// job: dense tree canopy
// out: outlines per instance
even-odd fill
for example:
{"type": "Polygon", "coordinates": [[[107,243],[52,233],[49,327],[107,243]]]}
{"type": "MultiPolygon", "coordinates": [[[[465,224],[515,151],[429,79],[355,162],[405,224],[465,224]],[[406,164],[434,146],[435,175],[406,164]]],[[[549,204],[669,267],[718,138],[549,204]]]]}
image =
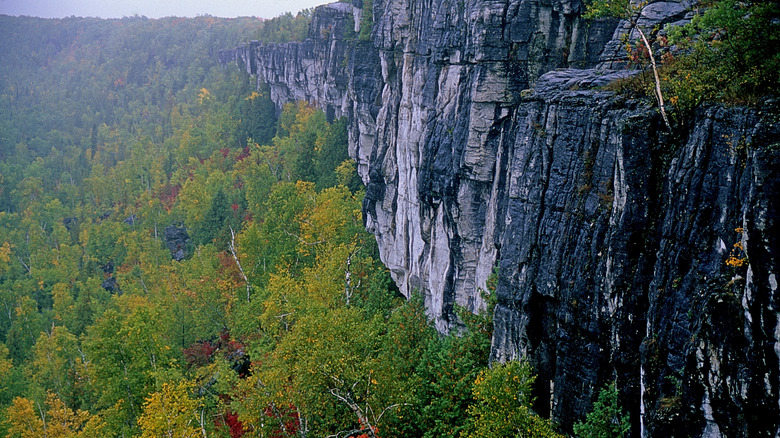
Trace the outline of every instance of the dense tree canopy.
{"type": "Polygon", "coordinates": [[[286,105],[278,116],[266,90],[250,88],[251,81],[241,72],[216,66],[215,50],[236,45],[248,34],[280,41],[298,37],[309,17],[305,14],[264,23],[254,19],[179,18],[102,20],[74,18],[51,20],[0,16],[0,368],[0,435],[9,437],[198,436],[226,437],[261,436],[443,437],[464,434],[480,397],[472,388],[488,364],[491,325],[489,315],[463,316],[462,336],[441,336],[429,324],[420,298],[407,301],[398,296],[379,258],[375,240],[363,229],[361,184],[347,153],[346,121],[328,122],[323,113],[304,103],[286,105]]]}

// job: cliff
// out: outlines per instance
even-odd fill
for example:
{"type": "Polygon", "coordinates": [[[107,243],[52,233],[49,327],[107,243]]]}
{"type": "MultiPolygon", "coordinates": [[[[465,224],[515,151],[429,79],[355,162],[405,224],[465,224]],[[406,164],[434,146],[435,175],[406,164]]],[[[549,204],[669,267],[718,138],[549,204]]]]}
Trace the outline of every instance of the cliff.
{"type": "MultiPolygon", "coordinates": [[[[219,53],[222,63],[235,61],[269,84],[275,103],[304,99],[350,121],[350,152],[366,185],[365,226],[376,235],[382,257],[404,295],[420,290],[437,328],[444,332],[459,326],[452,312],[455,303],[475,311],[484,306],[479,291],[497,266],[499,276],[492,356],[498,360],[527,357],[537,370],[537,410],[556,419],[567,431],[589,411],[600,387],[615,379],[621,390],[621,402],[630,409],[635,436],[780,436],[780,304],[777,285],[778,235],[777,195],[780,191],[780,129],[777,103],[768,99],[761,108],[702,107],[689,125],[673,135],[665,132],[655,109],[598,88],[627,73],[621,66],[620,36],[627,28],[616,21],[584,22],[579,16],[583,5],[577,0],[476,0],[462,1],[374,0],[372,12],[344,2],[317,8],[306,41],[266,46],[256,42],[219,53]],[[370,40],[357,35],[363,13],[374,16],[370,40]]],[[[686,19],[685,3],[657,1],[644,7],[643,24],[652,25],[686,19]]]]}

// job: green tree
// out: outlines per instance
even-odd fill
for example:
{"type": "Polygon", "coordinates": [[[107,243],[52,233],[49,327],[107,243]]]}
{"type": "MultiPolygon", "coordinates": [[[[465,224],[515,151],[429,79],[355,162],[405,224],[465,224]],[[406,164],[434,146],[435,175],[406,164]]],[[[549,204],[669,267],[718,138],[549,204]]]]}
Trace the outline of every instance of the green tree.
{"type": "Polygon", "coordinates": [[[299,267],[302,261],[298,249],[300,242],[296,236],[300,236],[300,224],[299,217],[314,204],[316,194],[313,184],[300,182],[296,184],[290,183],[279,183],[274,186],[265,205],[264,221],[258,225],[255,231],[242,234],[239,246],[245,250],[242,259],[248,260],[252,267],[248,270],[262,273],[259,283],[264,284],[275,270],[279,263],[284,263],[292,267],[299,267]]]}
{"type": "Polygon", "coordinates": [[[29,356],[37,338],[46,325],[45,317],[38,312],[37,303],[34,299],[28,296],[20,296],[16,304],[10,311],[13,312],[12,321],[6,340],[6,344],[10,350],[11,356],[16,363],[22,363],[26,361],[29,356]]]}
{"type": "MultiPolygon", "coordinates": [[[[319,190],[335,186],[340,183],[336,170],[341,164],[350,159],[348,153],[347,124],[346,118],[342,118],[337,120],[326,128],[324,133],[318,136],[315,146],[316,155],[315,158],[316,167],[315,165],[316,184],[319,190]]],[[[348,183],[352,182],[347,180],[345,184],[354,190],[356,188],[348,183]]]]}
{"type": "Polygon", "coordinates": [[[90,371],[93,388],[99,395],[97,403],[101,409],[114,409],[110,423],[117,433],[134,431],[144,401],[160,377],[176,370],[173,352],[163,336],[167,325],[163,310],[150,305],[147,299],[139,297],[122,297],[121,303],[125,313],[120,313],[114,310],[107,310],[89,329],[83,343],[85,355],[91,363],[90,371]]]}
{"type": "Polygon", "coordinates": [[[250,139],[255,143],[262,145],[269,144],[276,132],[276,109],[274,104],[270,99],[270,90],[267,84],[262,84],[260,90],[252,92],[240,105],[240,109],[241,118],[238,129],[238,137],[243,144],[248,145],[246,140],[250,139]]]}
{"type": "Polygon", "coordinates": [[[191,258],[180,263],[173,263],[162,266],[155,274],[154,281],[150,286],[150,294],[156,307],[165,308],[172,323],[166,327],[166,338],[174,345],[184,348],[200,339],[209,339],[227,329],[237,302],[241,297],[241,285],[232,268],[233,264],[228,255],[217,250],[212,244],[200,247],[191,258]]]}
{"type": "Polygon", "coordinates": [[[577,437],[584,438],[622,438],[628,436],[630,429],[630,425],[629,416],[622,411],[619,405],[617,384],[611,383],[605,387],[599,392],[597,401],[593,404],[593,409],[586,417],[585,422],[579,422],[574,425],[574,432],[577,437]]]}
{"type": "Polygon", "coordinates": [[[127,232],[128,231],[122,223],[113,221],[105,221],[82,229],[82,239],[86,241],[85,250],[87,255],[87,259],[97,268],[102,269],[109,264],[115,267],[120,266],[124,261],[126,254],[126,248],[124,242],[127,232]]]}
{"type": "Polygon", "coordinates": [[[91,324],[99,317],[109,305],[110,293],[100,286],[102,281],[99,277],[90,277],[82,281],[75,281],[76,298],[74,310],[75,315],[71,323],[68,328],[74,335],[81,336],[91,324]]]}
{"type": "Polygon", "coordinates": [[[665,55],[665,77],[671,101],[686,110],[691,109],[703,101],[722,101],[740,104],[755,104],[761,96],[780,92],[780,5],[773,1],[759,1],[742,2],[734,0],[711,0],[703,3],[704,8],[697,8],[691,22],[683,26],[669,26],[666,30],[669,36],[669,44],[679,48],[678,52],[665,55]]]}
{"type": "Polygon", "coordinates": [[[207,418],[204,418],[205,408],[199,401],[191,396],[192,388],[185,381],[175,383],[163,383],[160,389],[150,394],[146,399],[141,416],[138,421],[142,438],[158,438],[162,437],[177,438],[187,438],[203,436],[207,436],[206,427],[207,418]]]}
{"type": "MultiPolygon", "coordinates": [[[[381,321],[374,319],[367,320],[360,309],[341,307],[327,311],[318,311],[299,317],[287,335],[283,337],[266,362],[255,368],[251,382],[261,389],[248,397],[258,399],[251,401],[252,406],[294,406],[297,412],[298,424],[296,429],[309,429],[315,434],[324,436],[346,430],[368,429],[378,425],[385,410],[397,406],[398,402],[388,398],[383,386],[389,382],[377,381],[378,366],[376,354],[381,345],[381,321]]],[[[247,412],[241,418],[258,426],[264,422],[274,427],[280,427],[271,422],[275,414],[272,410],[264,412],[272,418],[257,418],[247,414],[253,411],[239,405],[239,412],[247,412]]],[[[369,436],[374,433],[366,431],[369,436]]]]}
{"type": "Polygon", "coordinates": [[[280,171],[278,161],[278,155],[272,147],[268,146],[261,147],[256,145],[251,148],[250,156],[238,163],[234,167],[234,180],[239,180],[245,187],[244,193],[247,209],[253,220],[259,222],[263,220],[265,215],[265,204],[272,190],[273,186],[279,179],[280,171]]]}
{"type": "MultiPolygon", "coordinates": [[[[486,311],[477,316],[466,313],[471,317],[463,320],[466,326],[461,333],[444,336],[435,333],[420,339],[423,348],[417,356],[417,365],[413,375],[421,382],[428,382],[415,388],[415,411],[403,413],[403,417],[393,423],[407,435],[415,435],[427,437],[448,436],[457,436],[466,428],[469,415],[468,410],[475,400],[472,390],[472,386],[480,371],[488,366],[491,335],[486,322],[492,319],[492,313],[486,311]]],[[[421,299],[418,305],[425,312],[421,299]]],[[[408,324],[403,322],[400,326],[405,328],[408,324]]],[[[405,336],[402,332],[397,335],[405,336]]]]}
{"type": "Polygon", "coordinates": [[[294,16],[288,12],[272,19],[264,22],[262,27],[255,32],[255,39],[259,40],[265,43],[284,43],[292,41],[302,41],[307,37],[309,24],[311,19],[312,11],[307,8],[294,16]]]}
{"type": "Polygon", "coordinates": [[[299,181],[308,181],[313,182],[317,181],[316,168],[316,150],[318,142],[326,133],[328,125],[323,112],[304,102],[296,104],[286,104],[280,117],[277,135],[274,139],[274,145],[277,149],[281,158],[284,169],[283,180],[292,182],[299,181]]]}
{"type": "Polygon", "coordinates": [[[79,344],[77,338],[64,327],[60,326],[54,326],[47,332],[41,333],[34,347],[30,365],[30,371],[32,375],[32,380],[44,393],[48,391],[54,394],[68,406],[78,406],[79,402],[77,391],[77,386],[82,379],[88,378],[83,371],[81,358],[79,354],[79,344]]]}
{"type": "Polygon", "coordinates": [[[528,362],[511,361],[504,364],[493,364],[492,368],[481,371],[474,383],[473,388],[475,403],[469,407],[469,427],[461,436],[468,437],[563,437],[558,434],[550,421],[543,419],[534,413],[531,408],[533,401],[532,388],[535,377],[528,362]]]}
{"type": "MultiPolygon", "coordinates": [[[[195,245],[210,243],[214,242],[218,237],[222,237],[217,247],[225,248],[227,244],[226,236],[223,235],[223,230],[227,229],[227,222],[231,217],[231,203],[221,186],[212,197],[210,205],[205,209],[205,213],[199,227],[196,228],[193,233],[193,238],[195,245]]],[[[205,205],[200,208],[207,207],[205,205]]]]}

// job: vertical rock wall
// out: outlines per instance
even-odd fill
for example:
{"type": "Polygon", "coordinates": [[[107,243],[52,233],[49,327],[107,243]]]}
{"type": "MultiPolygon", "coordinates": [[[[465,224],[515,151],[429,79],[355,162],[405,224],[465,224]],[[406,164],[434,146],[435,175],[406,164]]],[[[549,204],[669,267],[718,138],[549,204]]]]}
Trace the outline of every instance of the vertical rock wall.
{"type": "MultiPolygon", "coordinates": [[[[664,133],[654,108],[597,89],[627,71],[608,69],[620,64],[620,35],[628,30],[614,20],[587,24],[579,18],[580,0],[374,0],[372,12],[342,3],[317,8],[306,42],[275,45],[252,44],[220,53],[222,62],[235,61],[270,85],[276,104],[304,99],[350,121],[350,152],[366,185],[364,211],[367,228],[376,235],[382,257],[404,295],[419,290],[437,327],[443,332],[458,326],[451,313],[455,303],[476,311],[484,305],[478,292],[496,266],[499,274],[492,355],[497,361],[526,356],[537,368],[537,411],[550,415],[567,430],[590,410],[600,388],[615,379],[621,389],[621,401],[631,412],[635,436],[777,436],[780,413],[780,321],[777,280],[780,135],[777,104],[769,102],[761,109],[706,108],[675,135],[664,133]],[[372,39],[363,41],[357,35],[360,15],[373,12],[372,39]]],[[[642,22],[650,25],[686,19],[684,2],[651,2],[643,11],[642,22]]]]}
{"type": "MultiPolygon", "coordinates": [[[[601,25],[589,36],[580,29],[579,1],[527,2],[486,1],[445,1],[441,2],[389,1],[374,3],[375,23],[372,43],[378,52],[381,69],[379,77],[381,104],[373,121],[357,121],[355,151],[367,189],[365,208],[368,229],[377,235],[383,259],[404,294],[419,290],[425,295],[427,307],[442,332],[450,329],[453,304],[476,310],[483,306],[479,293],[496,264],[504,222],[502,198],[506,189],[506,149],[515,139],[511,128],[522,90],[529,88],[541,72],[560,67],[594,64],[600,53],[584,49],[600,39],[607,40],[612,34],[601,25]]],[[[354,113],[359,120],[363,111],[357,103],[354,113]]]]}
{"type": "Polygon", "coordinates": [[[529,357],[538,373],[538,411],[547,412],[566,426],[587,411],[601,387],[616,379],[624,406],[631,406],[635,429],[645,436],[775,436],[778,416],[778,333],[778,291],[775,283],[779,245],[778,212],[773,201],[780,191],[780,131],[776,105],[759,110],[708,108],[700,110],[690,128],[673,136],[666,134],[655,111],[604,93],[580,90],[593,84],[594,76],[589,71],[564,71],[543,75],[533,95],[523,101],[516,143],[510,148],[506,222],[499,260],[499,280],[493,349],[495,360],[529,357]]]}
{"type": "Polygon", "coordinates": [[[236,60],[261,81],[269,83],[276,104],[303,99],[321,105],[330,115],[350,117],[350,155],[357,160],[359,173],[368,187],[364,208],[367,228],[376,234],[384,263],[389,267],[400,290],[408,297],[415,289],[423,293],[430,313],[440,331],[450,330],[454,303],[475,311],[484,305],[476,289],[483,288],[497,261],[503,224],[500,199],[504,186],[499,160],[512,135],[505,130],[516,110],[521,90],[529,88],[543,72],[560,67],[594,65],[617,22],[602,22],[585,29],[579,17],[580,0],[528,1],[523,2],[450,0],[446,1],[374,0],[372,41],[359,41],[356,36],[357,22],[352,15],[361,10],[342,2],[318,8],[305,42],[263,46],[256,42],[220,54],[222,63],[236,60]]]}

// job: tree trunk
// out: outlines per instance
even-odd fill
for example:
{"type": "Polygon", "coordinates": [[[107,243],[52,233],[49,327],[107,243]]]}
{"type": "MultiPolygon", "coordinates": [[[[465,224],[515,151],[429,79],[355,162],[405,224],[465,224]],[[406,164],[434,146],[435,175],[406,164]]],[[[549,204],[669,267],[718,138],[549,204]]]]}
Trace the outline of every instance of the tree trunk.
{"type": "Polygon", "coordinates": [[[665,110],[665,106],[660,84],[660,79],[658,73],[653,51],[649,42],[641,28],[634,22],[634,26],[639,33],[644,45],[648,51],[649,56],[654,77],[656,97],[659,105],[659,109],[668,131],[671,131],[671,126],[665,110]]]}

